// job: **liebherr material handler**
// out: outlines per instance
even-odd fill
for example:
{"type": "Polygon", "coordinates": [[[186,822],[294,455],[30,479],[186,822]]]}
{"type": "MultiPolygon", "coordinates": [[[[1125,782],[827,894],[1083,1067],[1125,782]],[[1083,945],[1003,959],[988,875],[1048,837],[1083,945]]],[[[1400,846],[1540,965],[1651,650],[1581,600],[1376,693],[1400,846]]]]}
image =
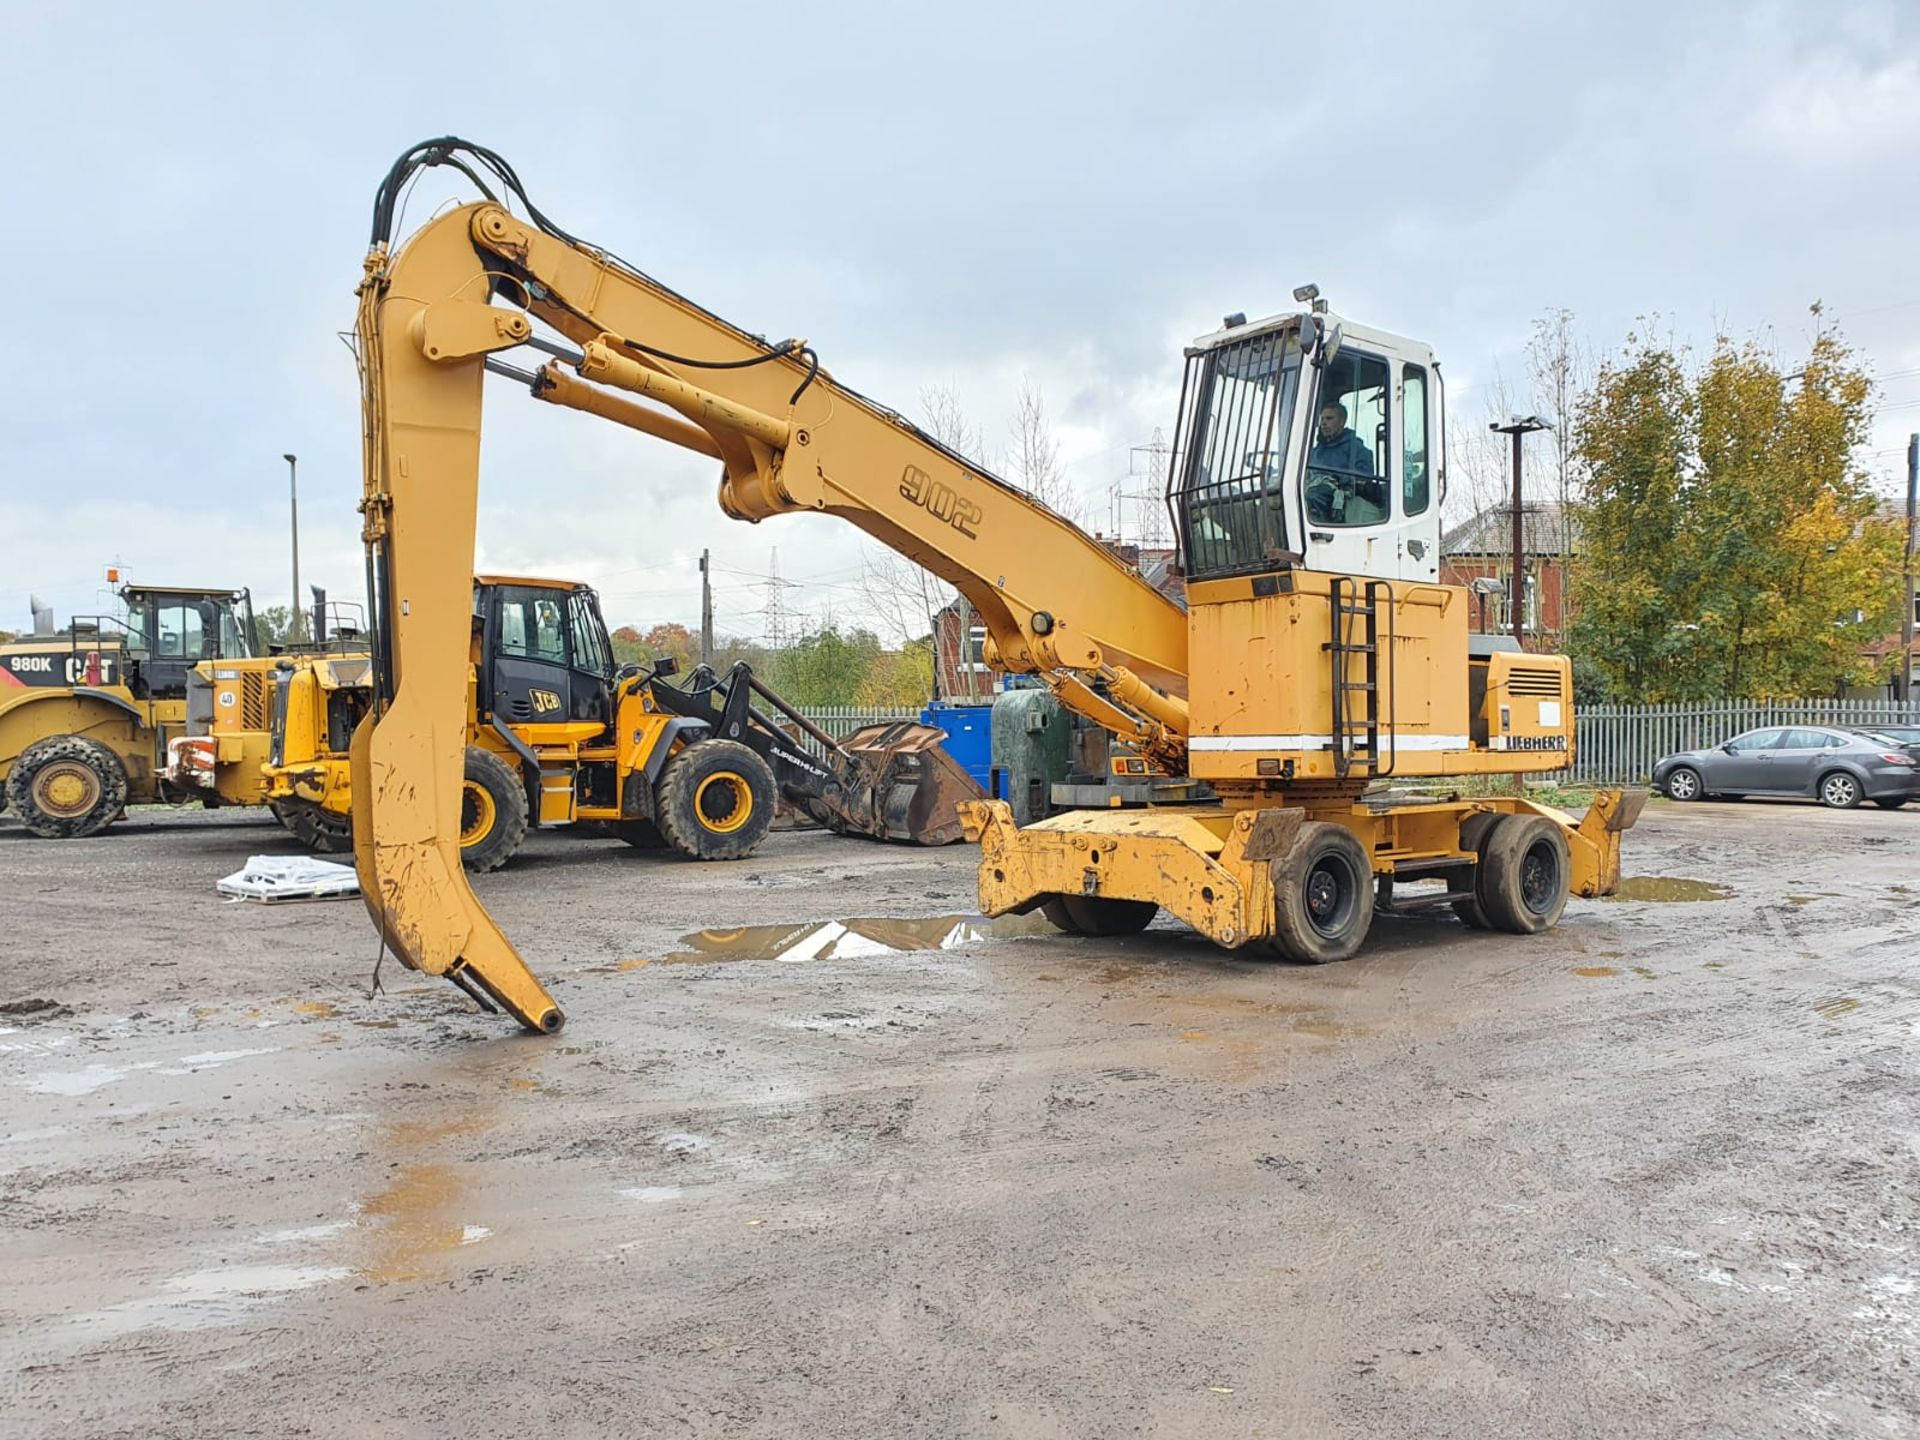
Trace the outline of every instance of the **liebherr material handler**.
{"type": "Polygon", "coordinates": [[[1350,956],[1363,941],[1376,905],[1450,904],[1466,923],[1526,934],[1555,924],[1569,894],[1608,894],[1619,880],[1619,835],[1638,816],[1638,795],[1604,792],[1581,821],[1517,797],[1421,802],[1366,797],[1379,779],[1536,772],[1571,763],[1571,666],[1561,657],[1469,648],[1467,592],[1437,583],[1443,424],[1439,372],[1426,345],[1336,320],[1308,293],[1307,309],[1251,324],[1238,316],[1188,349],[1169,492],[1189,588],[1184,612],[1066,520],[832,377],[802,339],[772,343],[723,321],[616,256],[564,232],[533,205],[511,167],[494,152],[448,136],[406,151],[379,186],[356,327],[365,412],[364,527],[373,610],[375,706],[352,740],[356,864],[370,913],[405,965],[448,978],[537,1031],[557,1031],[565,1018],[472,893],[458,859],[470,584],[475,538],[483,381],[492,372],[541,400],[622,424],[720,462],[719,504],[737,520],[807,512],[838,515],[959,588],[988,629],[995,664],[1040,678],[1070,707],[1109,727],[1166,769],[1208,781],[1218,804],[1068,813],[1022,829],[1000,802],[974,802],[963,817],[982,847],[978,893],[988,915],[1042,909],[1061,929],[1089,935],[1139,931],[1163,907],[1225,947],[1316,963],[1350,956]],[[486,198],[439,214],[396,247],[394,221],[404,187],[425,166],[461,170],[486,198]]]}

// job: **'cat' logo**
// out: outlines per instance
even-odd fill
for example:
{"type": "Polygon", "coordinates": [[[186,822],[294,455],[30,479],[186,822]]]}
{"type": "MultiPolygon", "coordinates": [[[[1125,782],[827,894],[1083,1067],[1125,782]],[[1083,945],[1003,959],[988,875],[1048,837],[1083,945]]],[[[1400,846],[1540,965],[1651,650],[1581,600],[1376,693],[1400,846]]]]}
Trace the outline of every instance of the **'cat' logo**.
{"type": "Polygon", "coordinates": [[[529,692],[534,711],[542,714],[559,710],[560,700],[556,693],[538,689],[533,689],[529,692]]]}

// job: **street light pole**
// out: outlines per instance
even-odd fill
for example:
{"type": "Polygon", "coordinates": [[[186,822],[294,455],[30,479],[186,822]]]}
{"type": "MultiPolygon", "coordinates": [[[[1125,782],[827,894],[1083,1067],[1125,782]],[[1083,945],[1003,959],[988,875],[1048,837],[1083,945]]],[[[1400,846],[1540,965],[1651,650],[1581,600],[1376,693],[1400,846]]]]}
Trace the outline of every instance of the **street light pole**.
{"type": "Polygon", "coordinates": [[[293,590],[290,641],[297,644],[301,638],[301,617],[298,536],[297,484],[297,460],[294,454],[286,453],[282,455],[289,467],[289,479],[292,545],[292,578],[293,590]]]}
{"type": "Polygon", "coordinates": [[[1511,577],[1508,590],[1512,636],[1518,645],[1524,646],[1524,604],[1526,586],[1523,527],[1522,437],[1526,434],[1553,428],[1551,423],[1537,416],[1514,417],[1505,424],[1490,424],[1490,431],[1511,435],[1512,455],[1511,577]]]}

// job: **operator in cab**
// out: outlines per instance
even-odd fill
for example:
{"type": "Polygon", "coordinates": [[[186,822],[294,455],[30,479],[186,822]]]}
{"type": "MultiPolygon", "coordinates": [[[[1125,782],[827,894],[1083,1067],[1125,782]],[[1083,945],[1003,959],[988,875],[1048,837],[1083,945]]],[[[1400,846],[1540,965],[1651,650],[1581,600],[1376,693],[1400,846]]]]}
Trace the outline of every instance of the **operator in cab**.
{"type": "Polygon", "coordinates": [[[1354,525],[1378,523],[1387,519],[1387,490],[1384,482],[1375,474],[1372,451],[1349,425],[1347,408],[1339,401],[1329,401],[1320,412],[1315,439],[1310,451],[1306,495],[1308,519],[1313,523],[1332,525],[1354,525]]]}

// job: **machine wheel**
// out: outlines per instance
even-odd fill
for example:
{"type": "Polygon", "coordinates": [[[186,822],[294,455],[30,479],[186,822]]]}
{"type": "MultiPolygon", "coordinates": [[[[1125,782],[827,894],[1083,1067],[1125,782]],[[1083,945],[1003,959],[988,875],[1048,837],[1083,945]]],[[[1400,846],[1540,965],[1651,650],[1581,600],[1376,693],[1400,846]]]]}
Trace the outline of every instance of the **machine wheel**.
{"type": "Polygon", "coordinates": [[[1863,791],[1858,779],[1843,771],[1833,771],[1821,777],[1816,791],[1822,804],[1830,808],[1847,809],[1856,807],[1863,799],[1863,791]]]}
{"type": "MultiPolygon", "coordinates": [[[[1492,923],[1481,904],[1477,892],[1478,878],[1482,870],[1482,864],[1476,864],[1469,873],[1467,887],[1451,905],[1456,915],[1468,928],[1484,930],[1493,928],[1492,923]]],[[[1470,816],[1460,826],[1460,848],[1475,854],[1484,863],[1486,843],[1492,832],[1495,822],[1502,818],[1499,814],[1482,812],[1470,816]]]]}
{"type": "Polygon", "coordinates": [[[1502,815],[1484,843],[1476,880],[1477,902],[1493,928],[1512,934],[1533,934],[1549,929],[1560,920],[1569,894],[1570,860],[1566,839],[1559,826],[1544,816],[1502,815]]]}
{"type": "Polygon", "coordinates": [[[270,801],[270,809],[278,821],[297,839],[317,853],[326,854],[346,853],[352,849],[353,837],[351,817],[328,811],[306,800],[270,801]]]}
{"type": "Polygon", "coordinates": [[[763,758],[745,745],[722,738],[692,741],[668,760],[656,785],[656,824],[670,846],[689,858],[705,860],[741,859],[751,854],[768,832],[774,817],[777,792],[771,769],[763,758]]]}
{"type": "Polygon", "coordinates": [[[615,822],[609,827],[616,836],[637,849],[658,849],[666,847],[667,842],[652,821],[640,819],[615,822]]]}
{"type": "Polygon", "coordinates": [[[1688,766],[1678,766],[1668,774],[1663,787],[1668,798],[1677,802],[1689,802],[1701,799],[1704,793],[1702,780],[1698,771],[1688,766]]]}
{"type": "Polygon", "coordinates": [[[121,814],[129,794],[129,781],[121,758],[106,745],[83,736],[50,736],[28,747],[15,762],[5,785],[6,800],[29,832],[41,838],[84,838],[97,834],[121,814]]]}
{"type": "Polygon", "coordinates": [[[1272,942],[1285,959],[1318,965],[1351,957],[1368,934],[1373,913],[1374,879],[1367,852],[1351,831],[1326,821],[1303,823],[1288,853],[1272,863],[1276,905],[1276,931],[1272,942]]]}
{"type": "Polygon", "coordinates": [[[1159,908],[1155,902],[1104,897],[1056,894],[1042,902],[1041,909],[1046,919],[1062,932],[1085,936],[1116,936],[1140,933],[1151,923],[1159,908]]]}
{"type": "Polygon", "coordinates": [[[1910,796],[1884,796],[1874,798],[1873,802],[1877,807],[1888,810],[1893,810],[1901,808],[1910,796]]]}
{"type": "Polygon", "coordinates": [[[499,869],[516,853],[524,841],[529,822],[526,792],[515,772],[499,757],[475,746],[465,751],[465,777],[462,789],[459,844],[462,864],[469,872],[486,873],[499,869]]]}

